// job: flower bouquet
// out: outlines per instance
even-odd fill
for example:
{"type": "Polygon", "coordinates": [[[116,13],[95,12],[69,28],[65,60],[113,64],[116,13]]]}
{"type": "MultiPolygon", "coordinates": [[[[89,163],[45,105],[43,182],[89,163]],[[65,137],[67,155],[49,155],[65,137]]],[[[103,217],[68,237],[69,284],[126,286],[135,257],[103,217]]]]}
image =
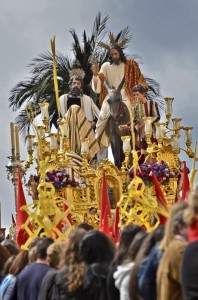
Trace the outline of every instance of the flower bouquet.
{"type": "MultiPolygon", "coordinates": [[[[157,162],[150,164],[143,163],[140,167],[141,168],[136,170],[136,175],[141,178],[145,184],[145,185],[149,185],[149,186],[153,184],[152,172],[154,173],[159,183],[164,184],[168,184],[169,180],[169,178],[173,178],[178,176],[173,172],[171,173],[167,163],[163,161],[159,162],[157,162]]],[[[129,173],[130,178],[133,178],[134,176],[134,171],[132,168],[129,173]]]]}
{"type": "Polygon", "coordinates": [[[52,183],[56,189],[64,188],[65,187],[69,186],[69,185],[73,187],[77,187],[79,184],[75,180],[70,178],[69,175],[65,169],[58,171],[54,170],[46,173],[46,177],[45,181],[48,182],[52,183]]]}

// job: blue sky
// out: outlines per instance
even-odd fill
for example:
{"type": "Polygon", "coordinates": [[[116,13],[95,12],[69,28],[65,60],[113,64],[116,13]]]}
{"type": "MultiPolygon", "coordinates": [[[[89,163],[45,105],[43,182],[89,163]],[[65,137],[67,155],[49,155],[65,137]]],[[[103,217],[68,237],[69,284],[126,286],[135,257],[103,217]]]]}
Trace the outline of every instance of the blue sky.
{"type": "MultiPolygon", "coordinates": [[[[8,100],[10,91],[20,80],[24,80],[28,75],[27,65],[38,55],[50,49],[50,39],[56,35],[56,49],[66,54],[70,52],[72,39],[69,30],[73,27],[80,37],[84,29],[89,33],[92,28],[95,17],[99,11],[104,15],[109,14],[108,29],[116,33],[125,26],[130,26],[133,37],[127,50],[128,54],[138,54],[142,60],[140,67],[144,74],[158,81],[161,87],[161,92],[164,97],[174,97],[174,117],[182,117],[184,126],[194,126],[193,138],[198,139],[197,121],[198,105],[198,91],[197,87],[198,75],[198,36],[197,32],[198,24],[198,0],[125,0],[121,1],[115,0],[75,0],[71,1],[63,0],[36,0],[32,1],[18,0],[9,1],[1,1],[0,18],[0,37],[1,41],[0,56],[0,99],[1,103],[0,118],[0,164],[1,168],[0,195],[2,210],[2,226],[9,227],[11,220],[11,213],[14,213],[14,191],[11,182],[7,180],[5,166],[8,162],[7,156],[11,155],[9,124],[17,116],[9,108],[8,100]]],[[[21,143],[21,158],[26,161],[27,155],[24,145],[21,143]]]]}

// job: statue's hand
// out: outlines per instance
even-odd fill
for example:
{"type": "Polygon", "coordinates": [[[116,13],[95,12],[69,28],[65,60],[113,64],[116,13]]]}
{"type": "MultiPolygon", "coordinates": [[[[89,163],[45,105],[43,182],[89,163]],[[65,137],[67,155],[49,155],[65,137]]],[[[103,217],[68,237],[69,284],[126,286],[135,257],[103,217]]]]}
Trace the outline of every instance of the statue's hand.
{"type": "Polygon", "coordinates": [[[97,62],[93,64],[91,68],[92,71],[94,76],[97,76],[99,71],[99,66],[97,62]]]}

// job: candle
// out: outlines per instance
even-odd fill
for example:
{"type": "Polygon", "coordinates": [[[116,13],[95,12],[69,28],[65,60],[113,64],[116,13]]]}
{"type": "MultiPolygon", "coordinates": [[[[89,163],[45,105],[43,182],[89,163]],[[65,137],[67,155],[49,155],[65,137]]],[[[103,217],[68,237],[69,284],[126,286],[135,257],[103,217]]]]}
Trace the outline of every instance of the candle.
{"type": "Polygon", "coordinates": [[[48,111],[49,103],[45,102],[39,104],[41,111],[41,116],[42,120],[45,119],[49,119],[49,115],[48,111]]]}
{"type": "Polygon", "coordinates": [[[152,134],[152,123],[153,117],[144,117],[145,125],[145,134],[152,134]]]}
{"type": "Polygon", "coordinates": [[[33,135],[27,135],[26,137],[27,147],[27,151],[32,151],[33,147],[33,140],[35,136],[33,135]]]}
{"type": "Polygon", "coordinates": [[[192,131],[193,127],[186,127],[184,128],[185,132],[185,143],[189,143],[190,145],[192,142],[192,131]]]}
{"type": "Polygon", "coordinates": [[[172,137],[172,143],[171,141],[172,149],[175,150],[179,150],[180,148],[178,136],[174,135],[170,136],[172,137]]]}
{"type": "Polygon", "coordinates": [[[69,135],[69,126],[68,121],[67,121],[63,119],[62,119],[59,124],[59,126],[61,133],[62,137],[67,137],[68,139],[69,135]]]}
{"type": "Polygon", "coordinates": [[[179,129],[181,125],[180,124],[180,123],[182,119],[180,118],[174,118],[172,119],[173,125],[173,131],[175,129],[179,129]]]}
{"type": "Polygon", "coordinates": [[[130,145],[131,136],[122,136],[121,138],[123,142],[123,152],[127,151],[131,151],[131,143],[130,145]]]}
{"type": "Polygon", "coordinates": [[[18,125],[15,125],[15,139],[16,151],[16,155],[19,156],[20,154],[19,139],[19,134],[18,125]]]}
{"type": "Polygon", "coordinates": [[[14,131],[14,124],[12,121],[10,124],[11,139],[11,150],[14,151],[15,149],[15,143],[14,136],[15,138],[14,131]]]}
{"type": "Polygon", "coordinates": [[[157,139],[162,138],[161,125],[160,123],[155,123],[156,131],[156,137],[157,139]]]}
{"type": "Polygon", "coordinates": [[[88,138],[85,138],[81,139],[81,153],[89,153],[89,139],[88,138]]]}
{"type": "Polygon", "coordinates": [[[164,99],[166,104],[165,111],[166,114],[168,115],[172,115],[172,103],[174,99],[175,98],[171,98],[165,97],[164,99]]]}

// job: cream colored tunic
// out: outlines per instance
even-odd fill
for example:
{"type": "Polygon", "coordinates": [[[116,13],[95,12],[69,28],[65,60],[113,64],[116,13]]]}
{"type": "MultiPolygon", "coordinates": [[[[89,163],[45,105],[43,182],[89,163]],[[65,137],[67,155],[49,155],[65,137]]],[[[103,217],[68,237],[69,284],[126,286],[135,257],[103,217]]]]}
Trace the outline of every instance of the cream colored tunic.
{"type": "MultiPolygon", "coordinates": [[[[81,98],[81,107],[84,112],[85,115],[88,121],[91,122],[93,121],[96,116],[97,120],[99,117],[100,111],[96,105],[90,97],[86,95],[83,95],[81,98]]],[[[61,116],[64,117],[67,111],[67,98],[68,94],[64,94],[59,98],[60,104],[60,108],[61,116]]]]}

